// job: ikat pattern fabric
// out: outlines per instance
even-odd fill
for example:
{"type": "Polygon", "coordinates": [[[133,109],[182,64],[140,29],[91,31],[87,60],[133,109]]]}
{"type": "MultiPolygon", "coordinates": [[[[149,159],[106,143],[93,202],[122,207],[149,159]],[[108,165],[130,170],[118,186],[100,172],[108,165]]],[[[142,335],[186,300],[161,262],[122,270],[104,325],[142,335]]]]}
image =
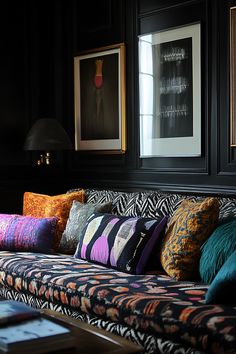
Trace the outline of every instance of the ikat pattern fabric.
{"type": "Polygon", "coordinates": [[[74,254],[76,250],[77,246],[82,234],[82,232],[86,224],[88,219],[94,212],[109,213],[111,212],[112,204],[111,202],[106,203],[102,204],[95,204],[87,203],[85,204],[74,200],[71,207],[65,230],[63,232],[58,251],[65,254],[74,254]]]}
{"type": "Polygon", "coordinates": [[[217,225],[219,212],[219,201],[215,198],[207,198],[200,202],[193,202],[188,200],[184,200],[175,212],[169,222],[167,228],[161,249],[161,263],[166,273],[177,280],[193,280],[199,279],[199,269],[200,249],[202,245],[217,225]]]}
{"type": "Polygon", "coordinates": [[[51,253],[52,251],[53,240],[55,232],[57,222],[57,218],[37,218],[31,217],[12,214],[0,214],[0,250],[23,251],[42,252],[47,253],[51,253]]]}
{"type": "Polygon", "coordinates": [[[120,216],[109,214],[103,214],[94,212],[88,220],[87,224],[83,231],[75,253],[75,258],[81,258],[127,272],[137,274],[141,274],[147,263],[153,247],[158,240],[167,223],[167,217],[156,219],[124,216],[120,216]]]}
{"type": "MultiPolygon", "coordinates": [[[[157,341],[160,336],[164,340],[156,345],[160,346],[169,338],[175,343],[180,343],[183,348],[195,348],[185,352],[192,353],[202,352],[207,353],[234,353],[236,346],[236,307],[220,305],[206,305],[204,298],[208,287],[202,284],[185,281],[178,282],[165,275],[133,275],[116,271],[105,267],[69,257],[30,253],[14,253],[1,251],[0,256],[0,275],[1,293],[11,291],[15,294],[19,294],[21,301],[27,299],[32,303],[45,304],[60,311],[66,311],[71,315],[81,313],[81,317],[93,319],[96,324],[104,322],[107,327],[117,323],[122,328],[130,328],[133,338],[139,338],[143,335],[143,339],[150,337],[157,341]]],[[[176,353],[185,353],[179,347],[176,353]]],[[[149,348],[149,353],[154,348],[149,348]]]]}
{"type": "Polygon", "coordinates": [[[64,194],[53,196],[51,196],[29,192],[24,192],[23,207],[23,215],[27,216],[38,217],[57,217],[58,220],[53,245],[54,249],[57,250],[64,230],[66,226],[67,221],[73,200],[76,200],[81,202],[85,202],[85,194],[84,190],[80,190],[73,193],[68,194],[64,194]]]}
{"type": "Polygon", "coordinates": [[[77,319],[81,321],[115,334],[134,342],[135,343],[142,346],[144,350],[142,354],[152,353],[161,354],[159,353],[172,354],[201,354],[202,352],[193,348],[187,347],[183,347],[183,345],[177,342],[174,342],[170,339],[165,338],[158,334],[153,335],[139,331],[122,324],[93,316],[71,308],[65,305],[52,303],[38,298],[32,295],[18,292],[12,289],[4,288],[0,288],[0,297],[7,299],[12,299],[16,301],[20,301],[26,303],[31,306],[40,309],[48,309],[59,312],[77,319]]]}

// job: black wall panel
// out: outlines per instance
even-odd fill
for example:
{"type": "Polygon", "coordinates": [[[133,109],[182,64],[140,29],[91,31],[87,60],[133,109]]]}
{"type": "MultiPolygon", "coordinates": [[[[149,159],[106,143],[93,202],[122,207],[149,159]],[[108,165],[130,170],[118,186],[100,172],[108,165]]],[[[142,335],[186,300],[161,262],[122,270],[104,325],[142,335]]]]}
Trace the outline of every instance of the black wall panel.
{"type": "Polygon", "coordinates": [[[192,2],[192,0],[181,0],[183,1],[177,0],[167,0],[169,1],[163,0],[156,0],[142,1],[143,0],[139,1],[139,14],[143,15],[144,13],[145,15],[148,14],[150,12],[154,12],[160,9],[167,8],[176,7],[176,5],[181,6],[181,4],[184,4],[188,2],[192,2]]]}
{"type": "Polygon", "coordinates": [[[218,15],[220,28],[226,29],[218,32],[218,51],[219,55],[218,60],[218,67],[219,79],[216,84],[218,89],[218,93],[219,101],[215,100],[216,105],[218,102],[218,130],[219,134],[218,159],[218,172],[219,176],[236,176],[236,149],[230,147],[230,92],[229,77],[230,73],[229,66],[229,35],[230,31],[229,10],[230,6],[236,6],[236,1],[228,1],[226,5],[223,1],[218,4],[218,15]]]}
{"type": "Polygon", "coordinates": [[[24,130],[27,123],[26,91],[27,81],[26,69],[27,59],[25,55],[25,37],[26,35],[24,6],[17,6],[9,5],[4,2],[1,7],[0,18],[0,39],[1,47],[0,70],[0,95],[1,99],[0,110],[1,123],[0,134],[0,165],[18,165],[25,162],[25,157],[22,149],[24,130]]]}
{"type": "Polygon", "coordinates": [[[101,0],[97,2],[85,1],[84,2],[74,1],[74,12],[75,44],[75,52],[77,51],[100,47],[121,42],[124,38],[124,23],[125,21],[124,0],[115,1],[111,0],[101,0]]]}
{"type": "MultiPolygon", "coordinates": [[[[208,1],[200,1],[194,2],[187,1],[182,3],[174,2],[166,2],[162,4],[162,7],[148,15],[139,15],[139,24],[138,35],[143,34],[157,32],[168,29],[187,25],[197,23],[201,24],[201,92],[202,93],[201,102],[202,106],[201,115],[202,137],[201,135],[202,144],[201,151],[202,149],[201,157],[173,158],[169,157],[149,158],[142,159],[140,162],[140,167],[145,169],[154,168],[158,171],[166,172],[193,173],[197,174],[200,173],[208,174],[208,146],[209,142],[208,135],[208,124],[209,120],[208,103],[209,98],[207,89],[208,85],[208,64],[207,60],[208,56],[208,40],[207,36],[208,28],[208,1]]],[[[140,7],[143,8],[142,4],[147,2],[140,0],[140,7]]]]}

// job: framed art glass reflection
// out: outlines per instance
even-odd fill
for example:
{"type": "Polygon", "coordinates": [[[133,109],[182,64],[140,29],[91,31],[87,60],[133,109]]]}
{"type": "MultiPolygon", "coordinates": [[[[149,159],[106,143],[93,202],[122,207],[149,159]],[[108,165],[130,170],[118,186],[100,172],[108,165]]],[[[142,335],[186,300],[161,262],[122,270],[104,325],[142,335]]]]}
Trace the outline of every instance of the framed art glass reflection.
{"type": "Polygon", "coordinates": [[[74,58],[74,88],[75,92],[74,96],[75,104],[75,149],[79,151],[85,151],[107,153],[124,153],[126,149],[125,118],[125,50],[124,43],[96,49],[82,53],[74,58]]]}
{"type": "Polygon", "coordinates": [[[201,156],[201,64],[200,41],[200,23],[139,36],[139,104],[140,126],[140,157],[166,156],[201,156]]]}

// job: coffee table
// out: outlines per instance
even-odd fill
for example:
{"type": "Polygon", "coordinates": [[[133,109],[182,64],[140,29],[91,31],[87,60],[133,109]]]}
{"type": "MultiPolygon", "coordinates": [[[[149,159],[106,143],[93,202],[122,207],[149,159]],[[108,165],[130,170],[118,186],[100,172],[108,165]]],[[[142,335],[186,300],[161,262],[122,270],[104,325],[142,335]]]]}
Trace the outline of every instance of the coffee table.
{"type": "Polygon", "coordinates": [[[142,353],[143,349],[142,347],[131,342],[121,337],[108,332],[104,330],[100,329],[74,318],[67,316],[55,311],[49,310],[41,310],[42,315],[49,319],[54,321],[70,329],[72,334],[76,340],[76,346],[75,348],[53,352],[53,353],[64,354],[77,354],[75,353],[82,354],[133,354],[142,353]]]}

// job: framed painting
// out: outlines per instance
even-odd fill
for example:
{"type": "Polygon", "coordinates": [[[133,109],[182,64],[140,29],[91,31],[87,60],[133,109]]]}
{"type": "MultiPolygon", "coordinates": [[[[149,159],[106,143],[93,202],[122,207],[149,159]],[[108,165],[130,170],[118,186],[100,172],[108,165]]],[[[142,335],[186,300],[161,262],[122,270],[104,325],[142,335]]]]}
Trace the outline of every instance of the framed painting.
{"type": "Polygon", "coordinates": [[[230,119],[231,125],[230,129],[231,137],[231,147],[236,147],[236,42],[236,6],[231,8],[230,9],[230,119]]]}
{"type": "Polygon", "coordinates": [[[144,158],[157,156],[176,157],[201,156],[201,150],[201,43],[200,24],[199,23],[139,36],[139,99],[140,133],[140,157],[144,158]]]}
{"type": "Polygon", "coordinates": [[[96,49],[82,53],[74,58],[74,91],[75,113],[75,149],[79,151],[106,153],[124,153],[126,149],[126,122],[125,115],[126,109],[125,98],[126,94],[125,85],[125,48],[124,43],[96,49]]]}

